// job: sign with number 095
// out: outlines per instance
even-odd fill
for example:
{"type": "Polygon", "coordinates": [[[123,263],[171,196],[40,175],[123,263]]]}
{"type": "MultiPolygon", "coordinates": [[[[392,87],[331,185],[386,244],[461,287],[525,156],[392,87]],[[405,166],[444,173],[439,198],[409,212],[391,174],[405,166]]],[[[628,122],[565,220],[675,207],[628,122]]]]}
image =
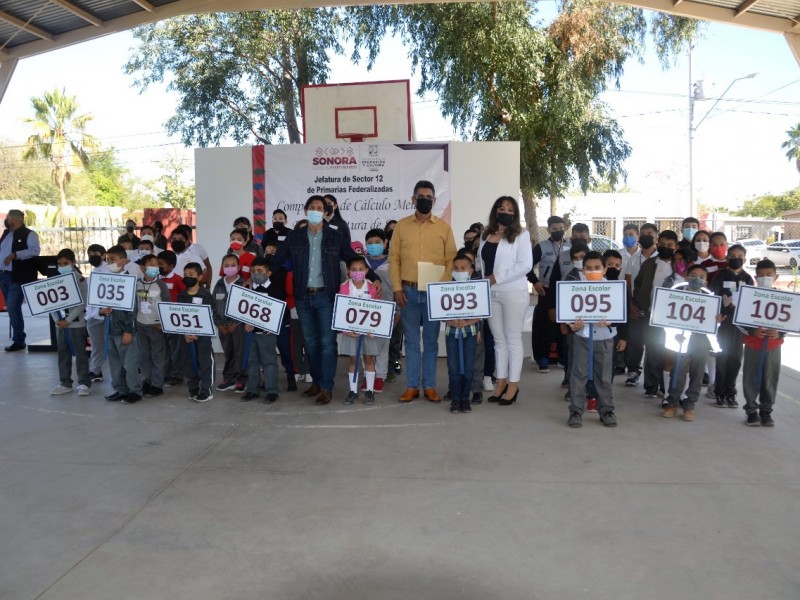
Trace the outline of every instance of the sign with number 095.
{"type": "Polygon", "coordinates": [[[800,332],[800,294],[776,290],[768,288],[760,288],[752,286],[741,286],[739,298],[733,320],[733,324],[748,327],[762,327],[787,332],[800,332]]]}
{"type": "Polygon", "coordinates": [[[393,302],[353,297],[346,295],[337,294],[334,305],[332,326],[333,330],[353,332],[360,334],[370,334],[376,337],[391,337],[394,314],[397,305],[393,302]]]}
{"type": "Polygon", "coordinates": [[[627,306],[626,285],[625,281],[559,281],[556,287],[556,321],[560,323],[571,323],[580,319],[586,322],[597,322],[605,320],[611,323],[619,323],[627,321],[627,306]]]}
{"type": "Polygon", "coordinates": [[[658,288],[654,289],[650,320],[650,326],[665,327],[705,334],[716,334],[717,324],[716,318],[720,311],[721,297],[702,293],[685,291],[684,289],[658,288]]]}
{"type": "Polygon", "coordinates": [[[89,292],[88,304],[93,306],[108,307],[129,312],[134,310],[135,305],[136,275],[93,272],[89,279],[89,292]]]}
{"type": "Polygon", "coordinates": [[[282,301],[254,291],[241,286],[233,285],[228,296],[225,312],[227,316],[244,323],[276,335],[280,333],[280,329],[286,307],[286,303],[282,301]]]}
{"type": "Polygon", "coordinates": [[[158,307],[162,329],[165,333],[202,336],[215,336],[216,332],[213,322],[211,305],[205,304],[171,303],[159,302],[158,307]]]}
{"type": "Polygon", "coordinates": [[[427,288],[427,307],[429,320],[480,319],[491,317],[490,285],[488,280],[472,280],[464,282],[428,283],[427,288]]]}
{"type": "Polygon", "coordinates": [[[67,274],[36,281],[22,285],[22,290],[32,316],[35,316],[69,308],[83,303],[75,273],[67,274]]]}

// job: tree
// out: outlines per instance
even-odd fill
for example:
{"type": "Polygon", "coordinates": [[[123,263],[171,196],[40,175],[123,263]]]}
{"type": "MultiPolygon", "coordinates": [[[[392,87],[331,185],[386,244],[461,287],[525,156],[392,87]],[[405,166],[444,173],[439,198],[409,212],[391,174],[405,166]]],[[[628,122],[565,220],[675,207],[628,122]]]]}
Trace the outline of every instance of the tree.
{"type": "Polygon", "coordinates": [[[195,186],[187,181],[186,173],[189,169],[188,161],[175,153],[171,153],[157,163],[164,173],[150,186],[155,193],[158,202],[161,206],[168,204],[176,208],[186,209],[195,207],[195,186]]]}
{"type": "Polygon", "coordinates": [[[94,204],[102,206],[124,206],[129,190],[125,180],[128,173],[127,169],[117,160],[115,152],[112,148],[94,154],[88,166],[87,173],[90,181],[94,188],[94,204]]]}
{"type": "Polygon", "coordinates": [[[741,210],[732,213],[737,216],[751,216],[769,218],[773,219],[782,217],[783,213],[790,210],[800,209],[800,187],[778,195],[767,194],[745,202],[741,210]]]}
{"type": "Polygon", "coordinates": [[[789,160],[795,160],[795,166],[800,174],[800,122],[791,129],[787,130],[786,134],[790,137],[782,144],[782,148],[786,149],[786,155],[789,160]]]}
{"type": "Polygon", "coordinates": [[[86,132],[87,123],[94,118],[90,113],[79,114],[79,107],[75,96],[67,96],[64,90],[56,89],[52,92],[45,92],[42,97],[35,97],[30,100],[34,111],[34,117],[23,119],[35,132],[28,138],[23,156],[26,160],[44,159],[52,163],[52,179],[59,192],[62,211],[67,207],[66,188],[72,177],[72,170],[84,168],[88,165],[89,159],[88,153],[98,147],[97,140],[86,132]]]}
{"type": "Polygon", "coordinates": [[[179,133],[184,144],[205,146],[217,144],[228,136],[241,145],[253,141],[266,144],[274,141],[300,143],[302,136],[300,125],[300,92],[303,85],[324,82],[329,72],[328,50],[342,52],[337,37],[342,31],[337,9],[315,9],[206,14],[178,17],[134,29],[133,33],[139,44],[125,67],[126,73],[139,76],[135,83],[143,91],[151,84],[168,82],[167,89],[176,91],[180,97],[176,114],[165,124],[169,133],[179,133]]]}

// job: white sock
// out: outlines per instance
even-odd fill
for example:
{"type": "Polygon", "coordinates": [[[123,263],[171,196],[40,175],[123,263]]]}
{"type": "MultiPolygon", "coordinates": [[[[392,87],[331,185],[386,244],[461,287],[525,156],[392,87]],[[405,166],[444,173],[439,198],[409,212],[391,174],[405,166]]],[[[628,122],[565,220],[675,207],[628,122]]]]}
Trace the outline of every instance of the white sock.
{"type": "Polygon", "coordinates": [[[374,384],[376,375],[375,371],[366,371],[365,374],[367,391],[374,391],[374,384]]]}
{"type": "Polygon", "coordinates": [[[354,377],[353,378],[354,373],[352,372],[348,372],[348,380],[350,388],[350,391],[356,393],[358,392],[358,379],[357,377],[355,381],[353,381],[354,377]]]}
{"type": "Polygon", "coordinates": [[[667,395],[670,392],[671,388],[671,371],[665,370],[663,371],[665,382],[667,395]]]}

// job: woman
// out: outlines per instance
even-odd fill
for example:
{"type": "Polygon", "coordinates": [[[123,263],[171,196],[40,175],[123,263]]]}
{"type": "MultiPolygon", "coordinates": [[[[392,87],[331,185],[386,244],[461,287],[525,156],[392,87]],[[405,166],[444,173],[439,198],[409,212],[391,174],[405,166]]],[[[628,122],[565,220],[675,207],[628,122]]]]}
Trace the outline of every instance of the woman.
{"type": "Polygon", "coordinates": [[[524,356],[522,340],[522,324],[530,302],[528,290],[527,274],[532,268],[532,250],[529,234],[521,227],[519,205],[512,197],[504,196],[497,199],[491,210],[488,223],[483,232],[478,254],[478,263],[484,278],[489,280],[491,288],[492,316],[488,321],[494,341],[496,364],[496,387],[489,401],[505,406],[515,402],[519,392],[519,384],[524,356]]]}
{"type": "Polygon", "coordinates": [[[329,224],[330,225],[341,233],[345,240],[347,245],[349,246],[351,242],[351,235],[349,227],[342,217],[338,207],[338,202],[335,196],[328,194],[324,196],[325,206],[325,213],[324,217],[329,224]]]}

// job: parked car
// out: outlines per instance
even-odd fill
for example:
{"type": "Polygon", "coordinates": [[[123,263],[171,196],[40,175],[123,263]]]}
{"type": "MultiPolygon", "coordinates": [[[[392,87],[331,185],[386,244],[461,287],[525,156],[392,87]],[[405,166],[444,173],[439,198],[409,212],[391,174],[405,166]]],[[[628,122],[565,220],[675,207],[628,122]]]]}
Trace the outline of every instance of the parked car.
{"type": "Polygon", "coordinates": [[[623,246],[611,238],[603,235],[595,234],[591,234],[591,248],[602,253],[609,249],[621,251],[623,246]]]}
{"type": "Polygon", "coordinates": [[[800,240],[784,240],[770,245],[767,247],[764,258],[768,259],[773,261],[777,267],[788,267],[793,268],[797,267],[800,262],[800,240]]]}
{"type": "Polygon", "coordinates": [[[763,240],[757,239],[745,239],[734,242],[745,247],[749,264],[754,265],[760,260],[766,257],[766,253],[768,245],[763,240]]]}

